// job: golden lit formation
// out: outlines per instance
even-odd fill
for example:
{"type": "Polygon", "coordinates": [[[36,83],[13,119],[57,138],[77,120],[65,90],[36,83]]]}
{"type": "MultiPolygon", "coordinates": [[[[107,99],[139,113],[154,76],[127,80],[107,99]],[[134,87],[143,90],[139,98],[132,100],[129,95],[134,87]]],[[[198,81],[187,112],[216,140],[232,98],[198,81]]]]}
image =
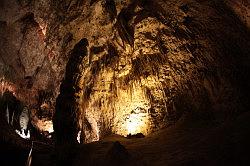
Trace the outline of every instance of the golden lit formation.
{"type": "Polygon", "coordinates": [[[132,86],[125,90],[120,89],[118,92],[117,97],[118,98],[115,104],[116,111],[114,112],[117,112],[115,118],[115,125],[118,125],[114,129],[116,133],[121,135],[126,136],[129,134],[133,134],[142,133],[145,135],[149,134],[148,133],[148,127],[149,123],[148,110],[150,107],[149,101],[141,86],[139,82],[135,82],[132,86]]]}
{"type": "Polygon", "coordinates": [[[146,134],[147,132],[148,115],[147,113],[135,113],[137,114],[132,114],[128,115],[128,119],[126,120],[127,134],[131,134],[133,135],[138,133],[142,133],[146,134]]]}

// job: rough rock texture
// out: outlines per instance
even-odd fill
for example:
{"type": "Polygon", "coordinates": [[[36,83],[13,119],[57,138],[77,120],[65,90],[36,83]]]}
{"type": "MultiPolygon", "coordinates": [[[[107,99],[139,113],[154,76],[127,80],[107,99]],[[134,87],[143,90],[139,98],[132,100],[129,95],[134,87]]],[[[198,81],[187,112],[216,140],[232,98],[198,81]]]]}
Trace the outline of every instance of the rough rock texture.
{"type": "Polygon", "coordinates": [[[11,0],[9,1],[1,1],[0,14],[0,42],[1,46],[0,53],[0,65],[1,93],[7,90],[11,91],[21,102],[28,106],[31,111],[29,112],[37,113],[31,115],[33,119],[33,124],[38,130],[42,131],[45,129],[46,131],[51,130],[48,123],[52,123],[52,116],[54,111],[55,99],[58,93],[61,80],[65,69],[66,60],[62,65],[59,54],[55,46],[46,44],[46,33],[47,23],[50,21],[54,11],[50,7],[50,1],[21,1],[11,0]],[[46,120],[38,118],[41,110],[45,110],[43,114],[49,115],[46,120]],[[42,109],[43,105],[47,105],[47,109],[42,109]],[[36,125],[39,121],[40,124],[36,125]],[[53,111],[51,115],[51,110],[53,111]]]}
{"type": "MultiPolygon", "coordinates": [[[[237,18],[230,14],[232,12],[220,2],[172,1],[151,1],[97,1],[92,4],[86,2],[78,11],[78,18],[73,18],[77,11],[71,12],[69,6],[67,13],[64,26],[57,29],[59,35],[69,31],[73,34],[75,39],[87,38],[89,42],[89,53],[83,62],[84,69],[81,75],[83,86],[81,95],[83,116],[75,116],[79,122],[86,118],[86,125],[90,128],[84,130],[87,138],[98,138],[112,132],[123,135],[141,133],[145,135],[175,122],[184,112],[196,112],[203,118],[218,120],[224,119],[235,115],[243,110],[241,95],[244,95],[239,87],[239,81],[247,81],[247,76],[241,72],[249,70],[249,65],[243,62],[249,62],[249,32],[237,18]],[[80,9],[87,9],[84,13],[80,13],[80,9]],[[69,20],[71,15],[73,20],[69,20]]],[[[72,1],[72,6],[81,4],[72,1]]],[[[244,84],[243,88],[249,88],[244,84]]]]}
{"type": "MultiPolygon", "coordinates": [[[[215,120],[224,119],[235,115],[243,110],[245,102],[243,97],[250,88],[247,81],[249,68],[249,29],[246,28],[248,17],[246,12],[236,12],[241,9],[248,12],[247,5],[234,6],[233,1],[183,0],[146,0],[142,1],[124,0],[60,0],[56,1],[44,0],[18,0],[2,1],[0,16],[1,49],[0,55],[1,75],[8,82],[19,99],[37,109],[46,101],[39,93],[41,92],[48,93],[53,92],[50,106],[54,107],[55,98],[59,92],[59,86],[66,72],[66,65],[72,54],[70,52],[81,39],[85,38],[89,41],[88,52],[81,63],[83,68],[80,74],[81,89],[75,93],[79,98],[80,113],[74,112],[73,119],[67,124],[54,122],[57,126],[55,130],[63,135],[68,133],[63,128],[78,122],[79,126],[73,130],[82,130],[87,142],[96,140],[111,132],[123,135],[141,133],[145,135],[172,124],[185,112],[195,112],[201,116],[215,120]],[[230,9],[235,7],[235,14],[247,22],[242,23],[230,9]]],[[[70,111],[58,103],[58,107],[55,118],[59,122],[61,117],[67,118],[70,111]]],[[[74,131],[73,138],[78,131],[74,131]]],[[[67,86],[73,85],[66,82],[67,86]]]]}
{"type": "Polygon", "coordinates": [[[81,99],[82,86],[81,73],[83,69],[82,62],[83,64],[84,59],[87,54],[87,49],[88,43],[87,39],[82,39],[74,48],[71,54],[72,54],[66,67],[66,71],[64,80],[62,82],[60,89],[60,93],[58,97],[56,103],[56,112],[54,120],[54,127],[56,136],[57,144],[61,144],[73,142],[77,143],[77,135],[79,130],[81,130],[80,125],[82,126],[83,122],[80,123],[76,117],[80,117],[83,112],[81,109],[82,102],[81,99]]]}
{"type": "Polygon", "coordinates": [[[250,28],[250,2],[247,0],[227,0],[225,1],[226,3],[235,13],[248,28],[250,28]]]}
{"type": "Polygon", "coordinates": [[[6,70],[1,77],[5,77],[6,80],[11,82],[15,84],[16,90],[16,94],[26,103],[30,105],[36,104],[36,96],[38,96],[38,91],[52,89],[54,82],[52,82],[51,77],[53,77],[53,72],[50,67],[49,60],[47,54],[48,50],[45,49],[44,35],[39,25],[36,21],[33,13],[26,13],[16,20],[10,20],[14,22],[8,22],[8,19],[2,21],[1,30],[1,60],[2,68],[6,70]]]}

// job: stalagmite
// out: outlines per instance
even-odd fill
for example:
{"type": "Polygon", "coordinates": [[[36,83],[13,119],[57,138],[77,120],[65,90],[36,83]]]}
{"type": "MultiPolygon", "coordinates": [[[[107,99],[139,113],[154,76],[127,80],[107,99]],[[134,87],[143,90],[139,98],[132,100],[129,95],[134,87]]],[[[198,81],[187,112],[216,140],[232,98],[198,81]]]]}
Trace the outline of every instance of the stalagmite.
{"type": "Polygon", "coordinates": [[[19,117],[20,131],[19,130],[15,130],[17,134],[21,137],[25,139],[29,139],[30,137],[30,130],[28,129],[29,119],[29,111],[27,107],[24,107],[23,111],[21,113],[20,117],[19,117]]]}
{"type": "MultiPolygon", "coordinates": [[[[81,78],[83,68],[82,64],[83,64],[84,57],[88,55],[87,48],[88,43],[87,39],[82,39],[74,48],[71,53],[71,56],[68,63],[66,67],[66,71],[65,76],[60,88],[60,93],[57,99],[56,106],[56,110],[54,118],[54,130],[56,135],[56,139],[58,144],[71,143],[77,143],[77,139],[79,131],[83,126],[78,123],[80,118],[79,118],[83,112],[81,112],[82,94],[81,95],[82,89],[82,76],[81,78]]],[[[81,132],[81,137],[83,137],[84,132],[81,132]]]]}
{"type": "Polygon", "coordinates": [[[24,107],[24,108],[19,118],[19,121],[21,130],[25,131],[26,132],[27,132],[29,120],[29,111],[27,107],[24,107]]]}

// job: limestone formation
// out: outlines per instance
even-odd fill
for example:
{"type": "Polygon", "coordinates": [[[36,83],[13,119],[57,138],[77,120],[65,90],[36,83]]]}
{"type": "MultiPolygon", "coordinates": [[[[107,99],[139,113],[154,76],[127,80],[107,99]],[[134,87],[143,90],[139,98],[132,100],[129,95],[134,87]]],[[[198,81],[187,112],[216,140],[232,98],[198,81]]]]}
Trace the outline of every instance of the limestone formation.
{"type": "Polygon", "coordinates": [[[247,1],[225,1],[191,0],[87,0],[83,1],[79,0],[56,1],[48,0],[7,0],[2,2],[0,14],[1,52],[0,61],[2,89],[9,89],[20,100],[31,109],[39,110],[44,102],[39,100],[40,92],[48,93],[52,92],[50,96],[45,99],[50,101],[49,110],[54,110],[49,119],[54,115],[54,128],[58,136],[65,135],[65,138],[56,138],[76,142],[78,133],[82,133],[83,142],[97,141],[106,135],[112,133],[123,135],[142,133],[146,135],[173,124],[184,114],[189,112],[196,113],[201,117],[221,121],[233,117],[247,108],[248,89],[250,89],[248,81],[249,59],[249,38],[247,1]],[[79,45],[84,38],[89,42],[87,47],[79,45]]]}

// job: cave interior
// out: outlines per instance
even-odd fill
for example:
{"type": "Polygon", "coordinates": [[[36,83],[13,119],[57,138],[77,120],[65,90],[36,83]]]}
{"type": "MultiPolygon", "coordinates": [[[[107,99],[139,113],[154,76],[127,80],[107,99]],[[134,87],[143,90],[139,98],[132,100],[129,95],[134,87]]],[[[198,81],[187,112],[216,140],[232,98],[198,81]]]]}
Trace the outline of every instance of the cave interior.
{"type": "Polygon", "coordinates": [[[0,166],[59,166],[64,165],[71,166],[111,166],[214,166],[230,165],[235,166],[250,165],[250,133],[250,2],[246,0],[56,0],[0,0],[0,166]]]}

